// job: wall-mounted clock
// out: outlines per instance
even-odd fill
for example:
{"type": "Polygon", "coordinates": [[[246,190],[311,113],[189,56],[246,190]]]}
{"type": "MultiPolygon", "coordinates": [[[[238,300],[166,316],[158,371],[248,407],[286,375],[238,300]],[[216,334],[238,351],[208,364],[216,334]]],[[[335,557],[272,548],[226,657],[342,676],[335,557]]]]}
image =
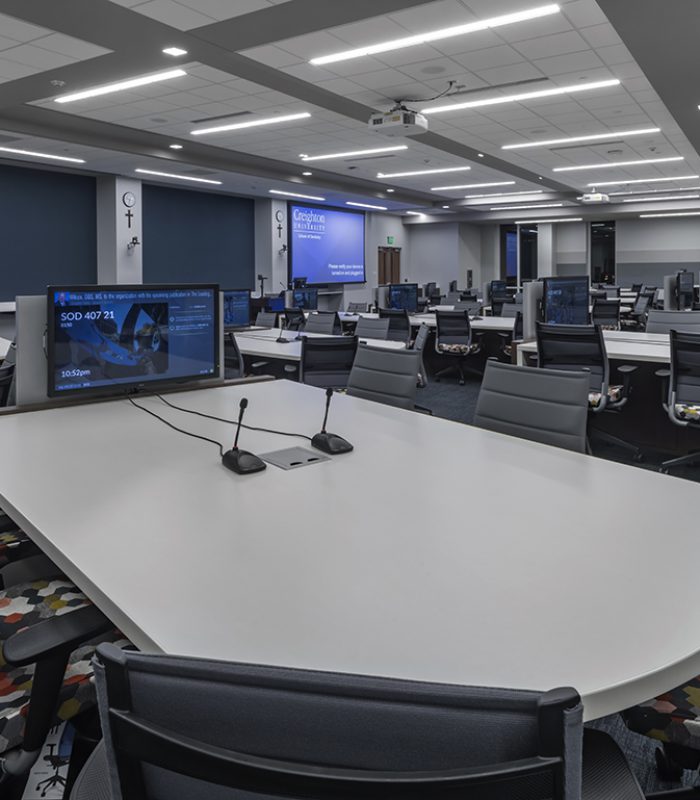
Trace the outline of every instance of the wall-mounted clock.
{"type": "Polygon", "coordinates": [[[277,210],[275,214],[276,221],[280,223],[283,222],[284,218],[284,214],[282,210],[277,210]]]}
{"type": "Polygon", "coordinates": [[[125,192],[122,197],[122,202],[127,208],[131,208],[135,206],[136,202],[136,196],[131,192],[125,192]]]}

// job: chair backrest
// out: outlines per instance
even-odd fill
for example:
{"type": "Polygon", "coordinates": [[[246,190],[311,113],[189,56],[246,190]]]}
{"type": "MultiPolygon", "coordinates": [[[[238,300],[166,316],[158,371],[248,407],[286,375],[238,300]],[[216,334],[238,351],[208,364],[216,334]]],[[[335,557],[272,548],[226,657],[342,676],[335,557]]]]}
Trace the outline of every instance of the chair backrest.
{"type": "Polygon", "coordinates": [[[524,367],[488,360],[474,416],[474,426],[582,453],[586,453],[586,436],[589,401],[589,380],[585,372],[543,369],[524,367]]]}
{"type": "Polygon", "coordinates": [[[522,341],[524,337],[524,317],[522,311],[518,311],[515,317],[515,321],[513,331],[513,340],[522,341]]]}
{"type": "Polygon", "coordinates": [[[234,370],[238,372],[240,377],[244,377],[244,364],[243,357],[238,346],[234,333],[230,331],[225,333],[224,340],[224,364],[225,370],[234,370]]]}
{"type": "Polygon", "coordinates": [[[274,312],[259,311],[256,317],[255,325],[260,327],[275,328],[277,321],[277,314],[274,312]]]}
{"type": "Polygon", "coordinates": [[[300,379],[304,384],[325,388],[345,388],[354,362],[358,341],[356,336],[347,336],[335,337],[329,336],[324,338],[306,337],[302,338],[300,370],[300,379]]]}
{"type": "Polygon", "coordinates": [[[575,371],[586,370],[589,376],[590,391],[601,393],[601,402],[598,408],[602,411],[607,401],[609,382],[609,364],[601,327],[599,326],[557,325],[537,323],[536,332],[539,368],[575,371]]]}
{"type": "Polygon", "coordinates": [[[672,330],[692,332],[700,333],[700,312],[690,311],[665,311],[653,309],[649,311],[646,329],[647,333],[663,333],[668,334],[672,330]]]}
{"type": "Polygon", "coordinates": [[[620,286],[606,286],[605,291],[607,299],[614,299],[620,297],[620,286]]]}
{"type": "Polygon", "coordinates": [[[470,345],[472,337],[471,327],[468,314],[466,310],[460,311],[457,310],[453,311],[436,311],[436,335],[435,339],[436,349],[441,345],[449,344],[470,345]]]}
{"type": "Polygon", "coordinates": [[[15,364],[3,364],[0,368],[0,407],[7,406],[11,386],[13,381],[15,370],[15,364]]]}
{"type": "Polygon", "coordinates": [[[637,316],[641,316],[646,314],[651,304],[652,297],[648,295],[640,293],[634,305],[633,314],[637,316]]]}
{"type": "Polygon", "coordinates": [[[355,334],[359,339],[375,339],[386,340],[388,335],[390,320],[387,318],[374,319],[361,317],[356,325],[355,334]]]}
{"type": "Polygon", "coordinates": [[[367,313],[368,304],[359,302],[350,302],[347,306],[347,313],[367,313]]]}
{"type": "Polygon", "coordinates": [[[410,336],[410,318],[407,310],[379,308],[379,317],[389,319],[389,326],[387,338],[393,341],[404,341],[408,343],[410,336]]]}
{"type": "Polygon", "coordinates": [[[445,301],[445,305],[455,305],[460,302],[461,296],[461,292],[456,291],[448,293],[445,301]]]}
{"type": "Polygon", "coordinates": [[[601,299],[607,299],[607,294],[604,290],[596,289],[592,289],[590,292],[590,296],[592,300],[601,299]]]}
{"type": "Polygon", "coordinates": [[[216,800],[249,797],[324,800],[359,798],[371,800],[432,800],[492,798],[519,800],[577,800],[581,792],[582,707],[576,690],[564,688],[543,692],[459,686],[119,651],[111,645],[98,647],[95,668],[108,771],[115,797],[144,799],[201,797],[216,800]]]}
{"type": "Polygon", "coordinates": [[[506,318],[515,318],[517,314],[522,313],[522,306],[512,303],[508,303],[503,305],[501,317],[506,318]]]}
{"type": "Polygon", "coordinates": [[[593,305],[591,317],[593,325],[600,325],[605,328],[611,328],[618,329],[620,325],[620,303],[616,300],[604,299],[595,298],[593,305]]]}
{"type": "Polygon", "coordinates": [[[454,304],[454,311],[467,311],[470,316],[476,316],[480,315],[483,309],[483,305],[477,301],[471,300],[469,301],[461,301],[454,304]]]}
{"type": "Polygon", "coordinates": [[[412,349],[420,352],[424,351],[430,332],[429,326],[424,323],[422,323],[419,328],[416,336],[413,342],[412,349]]]}
{"type": "Polygon", "coordinates": [[[284,312],[285,324],[285,329],[292,331],[299,331],[305,326],[306,318],[302,310],[298,308],[285,308],[284,312]]]}
{"type": "Polygon", "coordinates": [[[673,330],[670,333],[671,359],[671,374],[669,390],[669,409],[672,414],[676,403],[695,404],[700,405],[700,330],[696,333],[691,333],[673,330]]]}
{"type": "Polygon", "coordinates": [[[417,390],[417,382],[421,361],[421,353],[416,350],[391,350],[359,344],[347,387],[347,394],[406,409],[414,409],[417,390]]]}
{"type": "Polygon", "coordinates": [[[329,335],[333,335],[335,331],[335,314],[310,313],[304,326],[303,332],[329,335]]]}
{"type": "Polygon", "coordinates": [[[633,292],[639,293],[642,289],[643,284],[632,284],[631,289],[632,293],[633,292]]]}

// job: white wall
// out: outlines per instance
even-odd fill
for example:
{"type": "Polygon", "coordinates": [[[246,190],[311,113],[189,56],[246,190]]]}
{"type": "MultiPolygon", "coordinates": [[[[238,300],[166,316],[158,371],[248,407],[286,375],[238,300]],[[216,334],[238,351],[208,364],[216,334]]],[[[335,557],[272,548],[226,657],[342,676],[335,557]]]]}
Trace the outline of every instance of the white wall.
{"type": "Polygon", "coordinates": [[[109,176],[97,177],[96,186],[97,264],[97,281],[102,284],[139,284],[143,283],[142,186],[141,181],[128,178],[109,176]],[[134,194],[135,204],[129,208],[123,203],[123,198],[126,193],[134,194]],[[137,237],[140,244],[132,248],[127,247],[133,237],[137,237]]]}
{"type": "Polygon", "coordinates": [[[618,220],[616,224],[616,281],[622,285],[630,285],[634,283],[645,283],[662,287],[664,276],[673,274],[682,268],[698,272],[700,268],[700,218],[692,218],[638,219],[618,220]]]}
{"type": "Polygon", "coordinates": [[[283,246],[287,244],[287,204],[283,201],[262,199],[255,201],[255,267],[257,292],[260,284],[256,277],[261,274],[266,277],[265,288],[266,293],[276,294],[287,286],[288,254],[280,252],[283,246]],[[277,212],[281,212],[282,218],[279,222],[276,216],[277,212]]]}
{"type": "Polygon", "coordinates": [[[568,276],[588,274],[589,270],[588,243],[588,222],[579,223],[562,223],[552,226],[556,229],[556,249],[554,274],[568,276]]]}
{"type": "Polygon", "coordinates": [[[500,279],[500,272],[501,268],[500,263],[501,256],[500,251],[500,224],[479,226],[481,245],[481,261],[480,276],[475,277],[474,286],[480,288],[484,283],[500,279]]]}
{"type": "Polygon", "coordinates": [[[401,217],[395,215],[367,213],[365,219],[365,253],[366,283],[362,285],[345,285],[344,304],[351,302],[357,302],[370,303],[374,301],[374,289],[378,284],[378,248],[384,246],[401,248],[401,270],[402,280],[409,278],[408,265],[408,234],[407,229],[403,224],[401,217]],[[388,243],[388,237],[394,237],[393,245],[388,243]]]}

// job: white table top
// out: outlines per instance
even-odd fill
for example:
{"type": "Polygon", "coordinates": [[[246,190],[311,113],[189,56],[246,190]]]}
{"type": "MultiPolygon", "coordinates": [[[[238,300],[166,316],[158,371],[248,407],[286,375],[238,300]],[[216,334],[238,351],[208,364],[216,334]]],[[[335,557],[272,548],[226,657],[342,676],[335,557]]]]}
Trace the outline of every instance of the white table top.
{"type": "Polygon", "coordinates": [[[13,300],[12,302],[0,302],[0,313],[16,313],[16,304],[13,300]]]}
{"type": "Polygon", "coordinates": [[[3,360],[6,356],[8,351],[11,345],[11,341],[7,339],[0,337],[0,360],[3,360]]]}
{"type": "MultiPolygon", "coordinates": [[[[246,332],[239,332],[235,334],[237,344],[242,354],[255,357],[266,358],[297,362],[301,361],[301,350],[302,342],[296,339],[297,333],[292,331],[280,331],[280,329],[269,329],[265,330],[246,332]],[[281,344],[276,341],[281,335],[289,341],[281,344]]],[[[379,347],[387,349],[405,349],[405,344],[401,342],[364,338],[359,341],[374,347],[379,347]]],[[[322,334],[302,334],[311,338],[328,338],[322,334]]]]}
{"type": "MultiPolygon", "coordinates": [[[[515,318],[499,317],[481,317],[479,318],[470,318],[471,325],[474,330],[497,331],[512,331],[515,323],[515,318]]],[[[437,326],[435,313],[425,313],[423,314],[416,314],[409,317],[410,324],[414,327],[419,327],[422,323],[432,328],[437,326]]],[[[370,319],[378,319],[379,315],[375,313],[367,313],[359,315],[341,312],[340,317],[342,321],[351,322],[357,322],[361,316],[370,319]]]]}
{"type": "MultiPolygon", "coordinates": [[[[665,334],[652,334],[618,331],[603,331],[608,359],[638,362],[650,362],[664,364],[670,364],[670,347],[669,336],[665,334]]],[[[518,346],[518,353],[530,353],[537,352],[536,342],[532,341],[518,346]]],[[[521,364],[524,359],[518,354],[518,360],[521,364]]]]}
{"type": "MultiPolygon", "coordinates": [[[[270,465],[264,473],[240,477],[224,469],[214,446],[178,434],[124,400],[0,417],[0,504],[140,648],[196,656],[457,683],[539,689],[573,685],[582,694],[587,720],[618,711],[700,674],[700,604],[687,601],[697,581],[700,540],[697,535],[697,485],[687,481],[337,394],[331,409],[329,428],[355,444],[355,452],[309,467],[285,472],[270,465]],[[670,552],[682,553],[662,591],[651,591],[670,552]],[[306,513],[289,511],[309,502],[306,513]]],[[[325,398],[323,391],[284,380],[170,395],[171,402],[234,420],[241,397],[249,398],[247,424],[312,434],[320,428],[325,398]]],[[[140,401],[179,426],[229,444],[234,426],[176,412],[152,397],[140,401]]],[[[288,447],[292,442],[271,434],[243,431],[240,445],[258,453],[288,447]]]]}

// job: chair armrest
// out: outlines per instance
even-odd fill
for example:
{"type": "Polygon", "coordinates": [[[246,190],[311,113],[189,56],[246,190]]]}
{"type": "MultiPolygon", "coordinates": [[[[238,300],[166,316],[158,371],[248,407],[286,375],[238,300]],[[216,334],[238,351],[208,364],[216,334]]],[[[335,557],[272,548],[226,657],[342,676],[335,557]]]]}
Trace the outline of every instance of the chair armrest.
{"type": "Polygon", "coordinates": [[[432,410],[428,409],[428,408],[417,405],[415,405],[414,408],[415,411],[432,416],[433,414],[432,410]]]}
{"type": "Polygon", "coordinates": [[[80,645],[99,635],[108,631],[114,626],[95,606],[89,606],[65,614],[44,620],[12,635],[3,645],[3,654],[7,663],[16,667],[29,665],[49,658],[61,652],[70,652],[80,645]]]}
{"type": "Polygon", "coordinates": [[[619,372],[625,375],[630,375],[638,370],[638,366],[632,365],[622,365],[617,368],[619,372]]]}
{"type": "Polygon", "coordinates": [[[662,369],[655,371],[655,376],[663,379],[666,379],[670,378],[671,372],[669,369],[662,369]]]}
{"type": "Polygon", "coordinates": [[[645,796],[623,753],[617,744],[607,733],[592,729],[585,729],[583,740],[582,789],[581,796],[582,800],[634,800],[644,800],[645,796]]]}
{"type": "Polygon", "coordinates": [[[5,587],[47,578],[62,576],[62,571],[46,555],[39,553],[8,564],[0,570],[0,585],[5,587]]]}

